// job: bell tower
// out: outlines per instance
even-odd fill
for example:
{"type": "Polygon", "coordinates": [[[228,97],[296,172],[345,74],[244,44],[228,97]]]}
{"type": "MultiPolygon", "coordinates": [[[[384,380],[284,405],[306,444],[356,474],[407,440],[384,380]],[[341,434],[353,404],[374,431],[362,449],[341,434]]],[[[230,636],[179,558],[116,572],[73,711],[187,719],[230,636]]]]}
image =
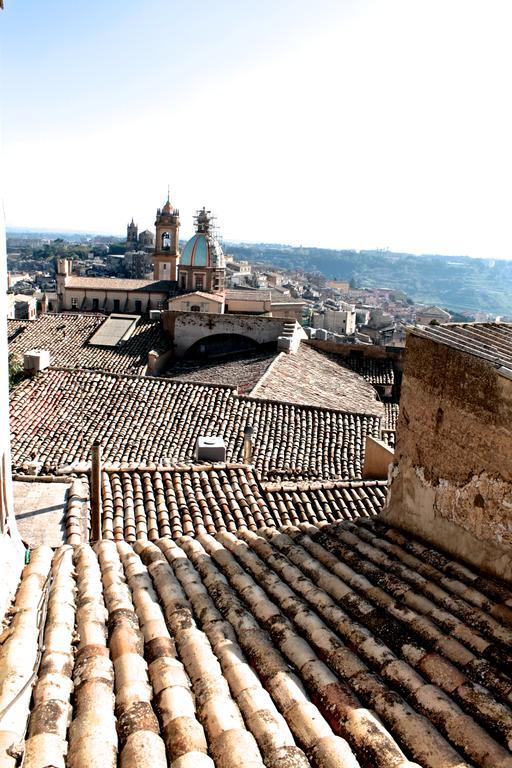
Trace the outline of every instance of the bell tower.
{"type": "Polygon", "coordinates": [[[169,280],[176,281],[177,277],[177,266],[179,259],[179,210],[172,207],[168,193],[168,199],[162,209],[157,209],[155,225],[156,230],[154,258],[154,276],[155,280],[169,280]]]}
{"type": "Polygon", "coordinates": [[[137,250],[138,240],[138,226],[134,223],[133,216],[131,222],[127,226],[127,248],[133,250],[137,250]]]}

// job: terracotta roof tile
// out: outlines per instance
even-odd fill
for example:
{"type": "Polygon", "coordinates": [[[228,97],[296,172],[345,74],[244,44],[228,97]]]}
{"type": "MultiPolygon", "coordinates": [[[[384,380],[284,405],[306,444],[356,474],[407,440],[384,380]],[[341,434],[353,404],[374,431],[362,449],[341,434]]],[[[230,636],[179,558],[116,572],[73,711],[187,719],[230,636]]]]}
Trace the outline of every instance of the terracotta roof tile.
{"type": "Polygon", "coordinates": [[[254,387],[277,356],[276,350],[260,350],[250,353],[238,354],[235,359],[222,359],[206,362],[188,360],[184,361],[176,361],[163,376],[181,381],[188,381],[194,383],[202,383],[214,385],[219,384],[235,386],[241,394],[249,393],[254,387]]]}
{"type": "Polygon", "coordinates": [[[135,543],[104,541],[95,547],[36,549],[24,571],[0,646],[0,756],[7,766],[16,763],[5,751],[24,753],[24,765],[113,766],[120,765],[233,766],[379,768],[510,768],[512,727],[511,590],[373,518],[316,527],[305,523],[279,531],[270,527],[219,533],[135,543]]]}
{"type": "Polygon", "coordinates": [[[383,412],[382,404],[377,401],[375,389],[360,376],[339,364],[337,359],[302,343],[295,354],[281,353],[269,368],[252,391],[252,395],[258,397],[361,413],[365,412],[381,416],[383,412]]]}
{"type": "Polygon", "coordinates": [[[119,290],[128,292],[133,291],[148,291],[165,292],[170,290],[176,286],[176,282],[163,280],[157,281],[150,279],[117,278],[111,277],[92,277],[70,276],[66,280],[66,289],[73,289],[119,290]]]}
{"type": "Polygon", "coordinates": [[[330,522],[378,514],[385,502],[387,486],[385,481],[325,482],[301,483],[262,483],[257,472],[247,465],[219,465],[172,468],[140,468],[128,470],[109,470],[103,473],[103,538],[117,540],[155,540],[163,536],[169,536],[176,540],[185,535],[195,537],[203,533],[234,532],[246,528],[256,531],[264,527],[277,527],[305,522],[320,525],[330,522]]]}
{"type": "Polygon", "coordinates": [[[278,526],[297,525],[301,523],[308,523],[319,525],[345,519],[349,520],[361,517],[369,517],[379,514],[385,502],[387,491],[387,481],[377,481],[328,482],[264,484],[267,499],[270,508],[279,522],[278,526]]]}
{"type": "Polygon", "coordinates": [[[43,314],[34,321],[16,320],[8,320],[9,351],[21,357],[26,351],[36,348],[50,350],[50,362],[52,366],[73,368],[98,369],[120,373],[142,374],[146,371],[148,352],[154,349],[163,350],[169,347],[160,322],[139,321],[132,336],[125,342],[113,349],[88,345],[89,340],[106,319],[105,315],[64,314],[43,314]]]}
{"type": "Polygon", "coordinates": [[[391,403],[387,402],[384,403],[385,415],[383,424],[383,428],[387,430],[396,430],[397,422],[398,421],[399,407],[398,403],[391,403]]]}
{"type": "Polygon", "coordinates": [[[120,376],[102,372],[50,370],[34,378],[23,381],[11,395],[13,463],[19,467],[36,451],[45,472],[77,462],[89,460],[92,443],[99,437],[103,445],[104,460],[114,462],[126,461],[145,462],[167,460],[190,460],[193,456],[197,435],[202,434],[230,433],[236,426],[236,411],[233,407],[231,389],[195,386],[155,378],[120,376]]]}
{"type": "Polygon", "coordinates": [[[364,444],[367,433],[377,438],[380,433],[380,419],[375,415],[348,413],[288,403],[238,396],[229,388],[196,385],[155,378],[122,376],[102,372],[49,370],[36,377],[22,381],[11,394],[11,429],[13,466],[20,470],[36,454],[44,472],[54,472],[89,460],[92,443],[97,439],[102,441],[104,461],[112,463],[148,464],[152,462],[172,464],[193,461],[197,437],[204,435],[219,435],[225,438],[228,462],[241,462],[243,455],[243,428],[250,423],[253,428],[254,449],[253,464],[264,479],[360,479],[364,457],[364,444]]]}
{"type": "Polygon", "coordinates": [[[384,402],[385,415],[383,421],[383,425],[381,431],[381,437],[390,447],[395,448],[396,444],[396,433],[399,411],[399,407],[398,403],[394,403],[384,402]]]}
{"type": "Polygon", "coordinates": [[[387,359],[353,358],[348,358],[338,358],[341,364],[346,366],[365,378],[368,382],[374,385],[394,385],[394,370],[392,361],[387,359]]]}

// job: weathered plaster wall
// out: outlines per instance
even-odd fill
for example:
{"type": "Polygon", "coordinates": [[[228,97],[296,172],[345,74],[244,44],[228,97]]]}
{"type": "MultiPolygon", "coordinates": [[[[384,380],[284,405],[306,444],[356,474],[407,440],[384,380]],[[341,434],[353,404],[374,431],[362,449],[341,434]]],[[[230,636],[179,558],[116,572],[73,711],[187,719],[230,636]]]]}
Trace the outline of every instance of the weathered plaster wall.
{"type": "Polygon", "coordinates": [[[413,532],[440,547],[497,576],[512,580],[512,381],[502,376],[488,363],[444,345],[410,334],[408,338],[395,457],[388,507],[383,514],[391,522],[413,532]]]}
{"type": "Polygon", "coordinates": [[[266,317],[253,317],[245,315],[221,315],[191,312],[177,312],[165,311],[162,315],[162,320],[165,332],[174,340],[176,357],[182,357],[195,342],[203,338],[216,334],[238,334],[250,338],[259,344],[275,341],[282,333],[284,321],[276,318],[266,317]]]}
{"type": "Polygon", "coordinates": [[[271,303],[271,312],[273,317],[278,318],[284,318],[292,321],[294,320],[300,323],[302,319],[303,304],[297,303],[292,303],[288,304],[284,302],[271,303]]]}
{"type": "Polygon", "coordinates": [[[367,434],[365,442],[365,450],[363,470],[363,478],[374,479],[388,479],[389,468],[393,461],[394,451],[384,442],[376,439],[367,434]]]}

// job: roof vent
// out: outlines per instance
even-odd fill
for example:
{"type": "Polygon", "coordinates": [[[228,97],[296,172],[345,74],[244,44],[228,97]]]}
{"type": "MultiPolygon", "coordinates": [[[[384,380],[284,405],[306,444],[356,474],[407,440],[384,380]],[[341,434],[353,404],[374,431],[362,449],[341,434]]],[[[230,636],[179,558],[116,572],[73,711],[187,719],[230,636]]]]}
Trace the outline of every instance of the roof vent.
{"type": "Polygon", "coordinates": [[[149,319],[153,321],[162,319],[161,318],[161,310],[153,309],[149,311],[149,319]]]}
{"type": "Polygon", "coordinates": [[[48,350],[38,349],[33,349],[28,351],[24,355],[24,369],[26,372],[35,373],[39,372],[49,367],[50,363],[50,353],[48,350]]]}
{"type": "Polygon", "coordinates": [[[225,462],[226,458],[226,446],[223,438],[219,436],[201,436],[197,438],[196,453],[197,460],[203,460],[209,462],[225,462]]]}

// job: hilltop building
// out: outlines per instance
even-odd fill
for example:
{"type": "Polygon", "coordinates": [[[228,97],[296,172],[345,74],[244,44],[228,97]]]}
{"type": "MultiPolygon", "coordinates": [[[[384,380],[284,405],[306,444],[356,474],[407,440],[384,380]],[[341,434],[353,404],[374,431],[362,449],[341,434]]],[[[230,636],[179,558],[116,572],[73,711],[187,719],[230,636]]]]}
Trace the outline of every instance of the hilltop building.
{"type": "Polygon", "coordinates": [[[356,329],[356,313],[354,305],[347,304],[343,302],[338,307],[334,306],[333,307],[325,306],[321,311],[313,313],[312,320],[312,328],[323,329],[329,332],[345,336],[349,336],[355,333],[356,329]]]}
{"type": "Polygon", "coordinates": [[[131,221],[127,226],[127,236],[126,240],[127,244],[127,252],[136,251],[143,250],[141,251],[153,250],[155,239],[153,233],[149,230],[145,230],[139,234],[138,231],[138,226],[134,223],[133,216],[131,221]]]}
{"type": "Polygon", "coordinates": [[[139,235],[139,246],[144,249],[148,248],[149,249],[153,249],[155,240],[153,233],[149,230],[143,230],[139,235]]]}
{"type": "Polygon", "coordinates": [[[128,251],[124,254],[123,263],[124,273],[128,275],[130,278],[139,279],[149,279],[153,273],[153,269],[151,261],[152,257],[146,250],[138,250],[136,251],[128,251]]]}
{"type": "Polygon", "coordinates": [[[149,314],[150,310],[165,309],[169,295],[177,291],[177,283],[168,280],[139,279],[104,277],[85,277],[72,275],[72,259],[59,259],[57,269],[57,301],[53,311],[95,312],[139,314],[149,314]]]}
{"type": "Polygon", "coordinates": [[[445,310],[436,306],[429,306],[416,313],[416,322],[418,325],[441,324],[449,323],[451,319],[451,315],[445,310]]]}
{"type": "Polygon", "coordinates": [[[37,316],[37,300],[35,296],[20,294],[13,294],[9,293],[7,296],[7,317],[11,319],[23,319],[34,320],[37,316]]]}

